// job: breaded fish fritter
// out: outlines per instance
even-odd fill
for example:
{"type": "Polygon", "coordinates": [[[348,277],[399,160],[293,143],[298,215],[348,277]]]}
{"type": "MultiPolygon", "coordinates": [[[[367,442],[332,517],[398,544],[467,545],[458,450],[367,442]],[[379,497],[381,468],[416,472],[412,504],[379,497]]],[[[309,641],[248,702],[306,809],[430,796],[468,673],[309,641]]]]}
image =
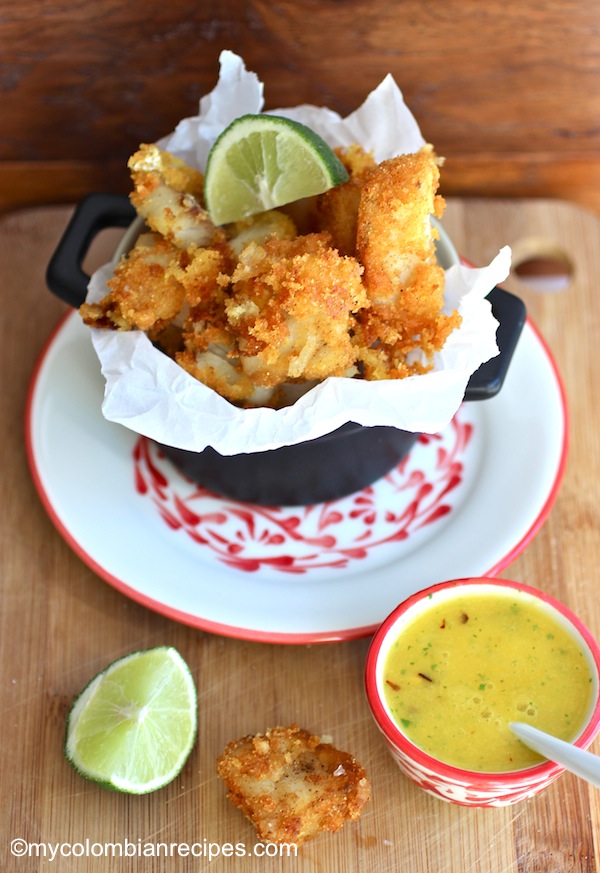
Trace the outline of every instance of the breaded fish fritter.
{"type": "Polygon", "coordinates": [[[321,234],[309,234],[290,240],[269,239],[262,247],[253,243],[244,249],[231,279],[231,293],[226,304],[228,322],[239,337],[238,346],[242,355],[259,358],[253,367],[254,375],[260,384],[275,384],[294,379],[323,379],[330,375],[343,375],[354,362],[354,351],[349,334],[354,322],[353,314],[367,303],[361,279],[362,270],[354,259],[342,257],[329,244],[329,237],[321,234]]]}
{"type": "Polygon", "coordinates": [[[130,199],[138,214],[144,218],[148,226],[182,250],[193,246],[208,246],[222,238],[223,232],[215,227],[203,206],[203,175],[180,159],[154,145],[142,144],[139,149],[129,160],[128,164],[134,186],[130,199]]]}
{"type": "Polygon", "coordinates": [[[251,242],[262,244],[271,238],[282,239],[293,239],[297,234],[297,229],[291,217],[278,210],[271,210],[228,225],[226,229],[228,245],[234,256],[239,257],[244,248],[251,242]]]}
{"type": "Polygon", "coordinates": [[[456,312],[449,316],[443,313],[445,275],[436,258],[435,241],[438,235],[431,222],[430,215],[441,216],[445,202],[437,193],[439,181],[438,161],[431,147],[424,147],[420,152],[396,157],[380,163],[365,176],[361,191],[357,225],[357,255],[364,268],[364,282],[371,305],[361,316],[355,338],[366,379],[397,378],[428,369],[422,359],[408,365],[406,357],[417,348],[429,359],[434,351],[442,347],[448,335],[460,322],[456,312]]]}
{"type": "Polygon", "coordinates": [[[184,303],[185,289],[175,276],[175,270],[186,255],[157,234],[144,234],[138,238],[134,248],[119,263],[107,285],[110,292],[97,304],[84,303],[79,310],[84,323],[88,326],[107,329],[128,330],[138,329],[152,333],[163,329],[178,316],[184,303]]]}
{"type": "MultiPolygon", "coordinates": [[[[286,383],[352,374],[356,355],[350,333],[355,321],[354,313],[367,304],[359,264],[353,259],[340,256],[330,245],[327,234],[309,234],[292,239],[271,237],[262,244],[250,242],[241,252],[233,273],[218,280],[227,285],[217,302],[214,294],[212,300],[194,307],[184,329],[185,350],[176,356],[180,366],[231,401],[255,405],[269,403],[274,389],[286,383]]],[[[190,289],[185,290],[191,303],[190,289]]]]}
{"type": "MultiPolygon", "coordinates": [[[[365,270],[365,283],[369,297],[375,304],[399,303],[401,294],[411,285],[416,270],[424,263],[436,268],[435,238],[437,234],[430,221],[431,214],[441,217],[445,201],[436,193],[439,183],[439,168],[433,149],[425,147],[420,152],[400,156],[381,162],[367,174],[362,186],[359,209],[357,233],[357,255],[365,270]]],[[[443,299],[437,293],[436,302],[438,308],[443,299]]]]}
{"type": "Polygon", "coordinates": [[[336,150],[349,174],[348,181],[325,192],[318,197],[316,203],[315,218],[318,229],[326,231],[331,235],[333,246],[343,255],[356,257],[357,227],[362,185],[368,171],[376,165],[371,155],[355,145],[345,150],[336,150]]]}
{"type": "Polygon", "coordinates": [[[217,773],[226,785],[229,800],[253,823],[261,840],[274,843],[294,843],[298,845],[324,831],[336,832],[348,821],[357,821],[370,796],[370,783],[362,766],[348,753],[341,751],[293,724],[289,727],[276,727],[256,736],[247,736],[229,744],[217,761],[217,773]]]}

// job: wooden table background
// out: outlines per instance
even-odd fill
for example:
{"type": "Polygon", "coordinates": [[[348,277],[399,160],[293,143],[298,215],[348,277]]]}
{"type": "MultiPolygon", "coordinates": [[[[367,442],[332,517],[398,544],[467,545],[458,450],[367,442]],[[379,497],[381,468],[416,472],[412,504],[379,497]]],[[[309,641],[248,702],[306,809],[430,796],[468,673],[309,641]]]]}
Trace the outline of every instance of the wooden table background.
{"type": "MultiPolygon", "coordinates": [[[[48,519],[29,476],[24,449],[23,420],[27,387],[38,355],[65,307],[44,289],[44,268],[72,209],[64,206],[17,211],[0,219],[0,274],[2,285],[0,424],[3,436],[0,487],[2,514],[0,561],[0,653],[2,693],[0,735],[0,868],[7,871],[163,871],[238,870],[247,873],[269,870],[329,873],[400,871],[415,873],[593,873],[600,868],[600,792],[568,774],[534,800],[500,810],[464,809],[430,797],[399,774],[371,719],[363,692],[362,671],[368,640],[290,647],[223,638],[179,625],[130,601],[99,578],[71,551],[48,519]],[[365,765],[373,783],[373,797],[359,823],[306,844],[297,858],[193,860],[67,858],[54,862],[10,856],[10,840],[49,843],[104,842],[244,842],[250,851],[256,842],[253,829],[228,802],[215,772],[215,759],[229,739],[293,720],[317,733],[327,733],[365,765]],[[74,696],[96,672],[122,653],[159,644],[174,644],[190,664],[199,688],[200,738],[181,776],[165,789],[142,798],[112,794],[82,780],[66,764],[62,752],[65,715],[74,696]]],[[[563,375],[571,413],[571,451],[560,495],[540,533],[503,575],[545,589],[575,609],[596,635],[600,635],[598,490],[600,457],[600,411],[594,403],[598,355],[600,219],[577,206],[548,200],[453,200],[449,203],[446,224],[460,251],[476,264],[486,262],[507,242],[516,252],[538,248],[559,250],[572,266],[572,280],[562,291],[531,290],[515,275],[505,285],[525,297],[531,315],[553,351],[563,375]]],[[[103,236],[92,256],[102,260],[115,241],[103,236]]]]}
{"type": "Polygon", "coordinates": [[[84,0],[18,0],[0,0],[0,212],[22,205],[71,203],[93,190],[129,191],[125,162],[138,144],[168,134],[180,118],[196,114],[199,99],[217,82],[219,52],[226,47],[240,54],[265,83],[266,109],[306,102],[329,106],[344,115],[354,110],[388,72],[393,74],[428,139],[445,158],[444,193],[460,196],[528,196],[564,198],[600,211],[600,5],[597,0],[365,0],[169,0],[84,0]]]}

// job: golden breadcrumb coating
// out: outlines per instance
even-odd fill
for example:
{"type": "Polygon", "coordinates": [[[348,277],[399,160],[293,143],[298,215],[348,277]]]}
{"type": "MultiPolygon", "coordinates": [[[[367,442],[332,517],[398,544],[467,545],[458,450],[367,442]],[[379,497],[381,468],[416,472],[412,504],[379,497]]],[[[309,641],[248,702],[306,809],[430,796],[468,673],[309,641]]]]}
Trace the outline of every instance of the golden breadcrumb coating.
{"type": "Polygon", "coordinates": [[[355,340],[367,379],[396,378],[427,369],[431,361],[424,364],[419,360],[410,364],[405,360],[412,350],[420,349],[427,358],[444,343],[448,335],[459,323],[458,316],[443,314],[445,272],[436,260],[435,241],[438,235],[430,219],[431,215],[441,216],[445,202],[437,193],[439,181],[438,159],[429,145],[416,154],[404,155],[382,162],[366,174],[362,185],[357,224],[357,256],[364,268],[364,283],[371,306],[360,317],[360,328],[356,331],[355,340]]]}
{"type": "Polygon", "coordinates": [[[239,337],[238,344],[241,355],[260,358],[263,379],[271,383],[287,379],[322,379],[329,375],[342,375],[354,362],[354,351],[348,333],[354,322],[352,314],[367,303],[361,279],[362,270],[355,260],[342,257],[330,246],[328,237],[322,234],[309,234],[290,240],[269,240],[262,246],[252,244],[244,249],[231,279],[231,292],[226,302],[227,319],[239,337]]]}
{"type": "Polygon", "coordinates": [[[335,150],[349,173],[348,181],[325,192],[317,198],[315,215],[318,229],[328,232],[331,236],[332,244],[343,255],[356,257],[356,244],[358,216],[363,181],[368,170],[376,166],[373,157],[355,145],[343,150],[335,150]]]}
{"type": "Polygon", "coordinates": [[[287,382],[323,379],[331,375],[347,375],[354,364],[355,352],[350,333],[356,312],[367,303],[361,280],[361,269],[356,260],[342,257],[329,244],[328,235],[309,234],[291,240],[272,237],[262,245],[252,242],[243,249],[232,274],[228,278],[221,274],[219,282],[227,284],[216,307],[210,308],[214,301],[194,306],[184,328],[185,350],[177,355],[177,361],[184,369],[232,401],[256,400],[256,394],[249,387],[258,389],[261,397],[271,397],[271,392],[260,389],[273,389],[287,382]]]}
{"type": "Polygon", "coordinates": [[[266,842],[300,844],[324,831],[336,832],[348,821],[357,821],[370,797],[371,787],[364,769],[352,756],[293,724],[289,727],[276,727],[254,736],[246,736],[229,744],[217,761],[217,773],[226,785],[228,799],[239,808],[255,827],[259,838],[266,842]]]}
{"type": "Polygon", "coordinates": [[[125,330],[157,331],[162,329],[178,316],[183,306],[185,290],[174,274],[185,254],[157,234],[142,234],[133,249],[120,261],[108,283],[109,293],[97,304],[83,304],[79,311],[84,322],[89,326],[125,330]]]}
{"type": "Polygon", "coordinates": [[[211,245],[222,237],[223,232],[215,227],[203,206],[203,174],[187,165],[180,159],[154,145],[142,144],[139,149],[129,160],[128,164],[134,186],[130,199],[138,214],[144,217],[147,225],[179,248],[186,249],[192,246],[204,246],[211,245]]]}

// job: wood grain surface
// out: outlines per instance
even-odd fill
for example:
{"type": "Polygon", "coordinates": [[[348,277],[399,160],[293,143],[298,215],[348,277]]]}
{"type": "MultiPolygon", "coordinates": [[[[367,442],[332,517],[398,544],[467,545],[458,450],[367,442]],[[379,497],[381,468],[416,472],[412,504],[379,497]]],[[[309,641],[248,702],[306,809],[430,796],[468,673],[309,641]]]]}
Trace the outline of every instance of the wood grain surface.
{"type": "Polygon", "coordinates": [[[355,109],[388,72],[394,76],[427,137],[445,157],[444,192],[456,195],[563,197],[600,211],[600,8],[597,0],[485,0],[402,0],[343,0],[226,0],[192,3],[181,0],[86,1],[0,0],[0,81],[2,120],[0,127],[0,212],[22,205],[70,203],[92,190],[128,191],[125,161],[138,145],[169,133],[180,118],[196,114],[199,99],[217,82],[219,54],[224,47],[239,53],[265,83],[266,109],[307,102],[331,107],[344,115],[355,109]]]}
{"type": "MultiPolygon", "coordinates": [[[[600,868],[600,793],[567,773],[536,799],[499,810],[466,809],[429,797],[399,773],[371,719],[363,692],[363,666],[369,640],[302,646],[263,644],[220,637],[185,627],[133,603],[96,576],[71,550],[47,517],[29,473],[24,447],[23,422],[28,387],[38,356],[65,307],[45,290],[44,269],[72,209],[66,206],[17,211],[0,219],[0,273],[2,284],[0,427],[2,434],[0,493],[3,514],[0,556],[0,653],[2,693],[0,731],[0,869],[25,873],[52,869],[85,873],[96,871],[257,871],[461,873],[593,873],[600,868]],[[315,732],[329,734],[363,763],[373,783],[373,796],[359,823],[307,843],[296,858],[142,858],[72,857],[87,840],[90,844],[242,843],[250,853],[257,842],[252,828],[228,802],[215,772],[215,759],[230,739],[293,720],[315,732]],[[182,774],[167,788],[143,798],[109,793],[79,778],[65,762],[62,751],[65,716],[74,696],[96,672],[121,654],[159,644],[174,644],[190,664],[199,688],[200,737],[182,774]],[[19,858],[11,854],[12,839],[47,845],[19,858]],[[64,856],[53,863],[40,855],[57,846],[64,856]]],[[[561,291],[533,290],[515,276],[505,284],[526,299],[529,311],[553,352],[563,376],[571,417],[571,452],[559,497],[539,534],[502,574],[548,591],[575,610],[595,634],[600,636],[598,484],[600,480],[600,411],[594,400],[598,360],[600,219],[575,205],[545,200],[454,200],[450,201],[445,222],[460,251],[476,264],[484,263],[506,242],[518,251],[561,251],[572,265],[572,280],[561,291]]],[[[103,262],[115,240],[103,235],[91,256],[103,262]]]]}

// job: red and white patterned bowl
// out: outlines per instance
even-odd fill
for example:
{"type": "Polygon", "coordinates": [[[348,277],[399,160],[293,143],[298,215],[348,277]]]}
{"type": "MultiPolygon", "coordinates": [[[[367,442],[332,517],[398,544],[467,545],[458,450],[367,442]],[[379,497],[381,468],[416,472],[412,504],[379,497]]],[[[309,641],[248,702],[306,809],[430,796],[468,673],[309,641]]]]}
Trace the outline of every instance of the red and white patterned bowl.
{"type": "Polygon", "coordinates": [[[373,717],[384,737],[394,759],[404,774],[429,793],[439,798],[465,806],[488,807],[504,806],[532,797],[547,787],[564,772],[564,767],[549,761],[523,769],[496,773],[472,771],[452,766],[430,756],[410,741],[393,719],[385,702],[383,668],[390,648],[404,627],[433,605],[456,596],[464,595],[471,588],[476,593],[497,592],[498,588],[519,590],[522,596],[531,598],[554,617],[576,640],[584,653],[592,675],[593,693],[587,720],[573,745],[586,749],[600,731],[600,646],[590,632],[568,608],[542,591],[511,581],[492,578],[451,580],[425,589],[411,596],[397,607],[382,624],[374,636],[367,656],[365,674],[366,693],[373,717]]]}

